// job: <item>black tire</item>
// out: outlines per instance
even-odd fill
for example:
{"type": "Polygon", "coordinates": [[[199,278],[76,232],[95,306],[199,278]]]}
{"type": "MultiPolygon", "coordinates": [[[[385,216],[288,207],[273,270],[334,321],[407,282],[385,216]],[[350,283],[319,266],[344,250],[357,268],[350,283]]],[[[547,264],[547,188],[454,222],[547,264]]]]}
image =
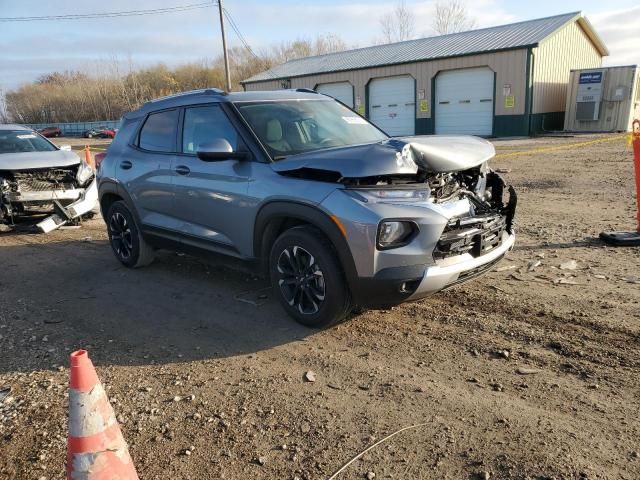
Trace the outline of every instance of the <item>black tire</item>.
{"type": "Polygon", "coordinates": [[[269,259],[269,272],[274,294],[290,316],[298,322],[308,327],[319,328],[330,326],[344,320],[351,310],[351,296],[346,283],[343,272],[333,247],[320,231],[310,226],[293,227],[281,234],[272,246],[269,259]]]}
{"type": "Polygon", "coordinates": [[[146,243],[134,218],[124,201],[116,201],[111,206],[108,212],[106,221],[109,239],[114,254],[119,261],[124,265],[130,268],[136,268],[148,265],[154,260],[154,250],[146,243]]]}

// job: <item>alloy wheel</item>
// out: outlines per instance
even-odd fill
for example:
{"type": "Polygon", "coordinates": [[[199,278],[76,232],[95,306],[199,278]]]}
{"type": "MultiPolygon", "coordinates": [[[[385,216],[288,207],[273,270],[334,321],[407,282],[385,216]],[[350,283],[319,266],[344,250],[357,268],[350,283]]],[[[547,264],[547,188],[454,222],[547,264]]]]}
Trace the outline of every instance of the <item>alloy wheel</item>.
{"type": "Polygon", "coordinates": [[[128,260],[131,256],[133,249],[132,231],[124,215],[119,212],[115,212],[111,217],[109,224],[112,245],[117,254],[124,260],[128,260]]]}
{"type": "Polygon", "coordinates": [[[285,248],[281,253],[277,262],[277,269],[279,276],[278,283],[281,292],[287,303],[292,307],[298,310],[301,314],[310,315],[317,313],[325,299],[326,288],[324,275],[313,255],[299,245],[285,248]]]}

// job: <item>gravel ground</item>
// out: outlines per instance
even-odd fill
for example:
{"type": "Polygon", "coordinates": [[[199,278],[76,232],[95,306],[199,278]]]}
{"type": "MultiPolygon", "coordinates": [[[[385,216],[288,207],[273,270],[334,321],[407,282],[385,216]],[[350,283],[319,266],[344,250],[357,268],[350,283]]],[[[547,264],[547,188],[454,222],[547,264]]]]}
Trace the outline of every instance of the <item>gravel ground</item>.
{"type": "MultiPolygon", "coordinates": [[[[118,266],[109,249],[102,220],[90,220],[79,229],[36,235],[17,232],[0,235],[0,479],[50,479],[63,477],[66,439],[68,353],[80,347],[88,348],[117,414],[141,478],[326,479],[353,456],[399,428],[420,424],[373,449],[339,475],[339,479],[640,479],[640,340],[640,249],[610,249],[596,239],[600,230],[633,228],[635,215],[632,152],[620,139],[572,149],[496,159],[492,166],[509,171],[504,175],[519,191],[517,249],[494,271],[470,283],[388,311],[367,311],[330,330],[309,330],[291,322],[269,296],[263,281],[243,273],[166,252],[151,267],[134,271],[118,266]]],[[[500,154],[604,138],[595,136],[495,142],[500,154]]]]}

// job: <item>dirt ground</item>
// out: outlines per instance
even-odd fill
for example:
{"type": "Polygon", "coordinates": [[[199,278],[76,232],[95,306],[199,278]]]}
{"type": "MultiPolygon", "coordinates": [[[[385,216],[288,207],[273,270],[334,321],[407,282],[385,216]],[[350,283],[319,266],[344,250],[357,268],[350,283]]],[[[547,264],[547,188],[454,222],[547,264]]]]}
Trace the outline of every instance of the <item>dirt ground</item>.
{"type": "MultiPolygon", "coordinates": [[[[150,267],[136,271],[120,267],[110,251],[101,219],[90,220],[82,228],[43,235],[0,233],[0,389],[11,388],[0,395],[0,479],[48,479],[63,478],[66,440],[68,353],[80,347],[87,348],[108,391],[141,479],[326,479],[356,454],[399,428],[419,424],[425,425],[400,433],[352,464],[337,479],[420,479],[640,479],[640,249],[605,247],[596,236],[607,229],[633,229],[635,216],[632,152],[621,139],[572,149],[496,159],[492,167],[510,171],[504,175],[519,191],[516,250],[494,271],[470,283],[388,311],[369,311],[323,332],[304,328],[288,319],[257,278],[177,254],[165,253],[150,267]],[[308,370],[315,372],[316,382],[303,381],[308,370]]],[[[499,154],[600,140],[602,136],[496,141],[499,154]]]]}

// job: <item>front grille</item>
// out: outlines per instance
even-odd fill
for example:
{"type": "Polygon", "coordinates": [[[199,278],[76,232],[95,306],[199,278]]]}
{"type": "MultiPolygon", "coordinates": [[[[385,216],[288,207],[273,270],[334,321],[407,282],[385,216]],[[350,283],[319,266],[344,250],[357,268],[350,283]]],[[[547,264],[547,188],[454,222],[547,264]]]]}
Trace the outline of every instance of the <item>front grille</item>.
{"type": "Polygon", "coordinates": [[[505,216],[495,213],[488,213],[479,215],[452,219],[447,225],[437,244],[433,254],[435,259],[442,259],[469,253],[474,257],[482,256],[497,247],[502,243],[503,232],[507,229],[507,220],[505,216]]]}
{"type": "Polygon", "coordinates": [[[75,169],[55,168],[57,169],[44,169],[25,172],[18,172],[14,173],[15,183],[16,181],[17,191],[24,192],[59,190],[65,190],[75,188],[76,184],[75,179],[75,169]]]}

